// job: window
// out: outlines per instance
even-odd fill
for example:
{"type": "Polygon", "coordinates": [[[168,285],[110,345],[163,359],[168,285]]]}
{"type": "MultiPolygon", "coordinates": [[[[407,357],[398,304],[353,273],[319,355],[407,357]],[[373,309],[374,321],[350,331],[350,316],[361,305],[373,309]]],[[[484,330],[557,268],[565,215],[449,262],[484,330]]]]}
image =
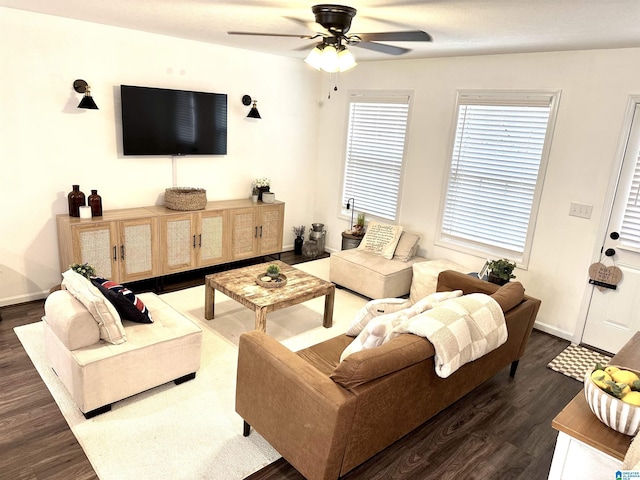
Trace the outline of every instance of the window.
{"type": "Polygon", "coordinates": [[[347,137],[342,202],[343,208],[351,197],[355,200],[356,210],[377,217],[395,222],[397,218],[405,148],[405,137],[407,129],[410,101],[409,94],[381,95],[351,93],[349,100],[349,119],[347,137]]]}
{"type": "Polygon", "coordinates": [[[457,120],[440,225],[439,244],[476,254],[506,257],[526,267],[529,254],[555,118],[559,92],[480,93],[476,92],[459,92],[457,104],[457,120]]]}
{"type": "Polygon", "coordinates": [[[620,244],[624,247],[630,247],[630,249],[640,252],[640,157],[637,157],[630,187],[627,197],[626,207],[622,219],[622,223],[620,231],[620,244]]]}

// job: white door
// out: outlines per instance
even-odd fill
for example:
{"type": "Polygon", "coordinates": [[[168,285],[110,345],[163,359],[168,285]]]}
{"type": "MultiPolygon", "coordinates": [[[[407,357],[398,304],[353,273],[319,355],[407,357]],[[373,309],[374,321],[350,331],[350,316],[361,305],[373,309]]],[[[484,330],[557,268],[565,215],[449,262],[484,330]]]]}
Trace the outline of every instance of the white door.
{"type": "Polygon", "coordinates": [[[593,287],[582,340],[583,344],[589,345],[614,354],[640,329],[640,166],[638,160],[640,152],[640,104],[636,103],[630,128],[607,231],[602,244],[602,256],[600,262],[608,267],[615,266],[621,270],[622,278],[615,289],[593,287]]]}

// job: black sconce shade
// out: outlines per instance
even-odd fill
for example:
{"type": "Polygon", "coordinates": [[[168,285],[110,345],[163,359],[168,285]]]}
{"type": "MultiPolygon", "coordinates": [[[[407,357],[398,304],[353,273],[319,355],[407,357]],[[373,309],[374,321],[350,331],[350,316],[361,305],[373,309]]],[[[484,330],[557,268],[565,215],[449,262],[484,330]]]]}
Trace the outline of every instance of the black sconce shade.
{"type": "Polygon", "coordinates": [[[253,118],[260,119],[261,117],[257,109],[257,100],[252,100],[250,96],[245,94],[242,98],[242,103],[247,106],[252,103],[252,106],[247,117],[248,118],[253,118]]]}
{"type": "Polygon", "coordinates": [[[79,93],[85,93],[77,108],[90,109],[98,109],[97,105],[93,99],[90,94],[90,87],[85,80],[78,79],[74,81],[73,86],[74,90],[79,93]]]}

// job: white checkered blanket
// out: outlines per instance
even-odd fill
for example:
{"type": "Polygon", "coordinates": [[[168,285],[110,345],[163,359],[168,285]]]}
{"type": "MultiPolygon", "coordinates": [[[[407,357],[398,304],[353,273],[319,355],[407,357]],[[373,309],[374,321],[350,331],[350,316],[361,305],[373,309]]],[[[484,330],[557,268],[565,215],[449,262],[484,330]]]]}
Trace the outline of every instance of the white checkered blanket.
{"type": "Polygon", "coordinates": [[[495,349],[506,342],[508,335],[504,315],[500,306],[494,299],[487,295],[478,293],[474,293],[445,301],[439,304],[434,308],[414,317],[409,323],[407,328],[410,333],[425,337],[434,345],[435,353],[435,370],[440,377],[446,378],[463,365],[476,359],[495,349]]]}

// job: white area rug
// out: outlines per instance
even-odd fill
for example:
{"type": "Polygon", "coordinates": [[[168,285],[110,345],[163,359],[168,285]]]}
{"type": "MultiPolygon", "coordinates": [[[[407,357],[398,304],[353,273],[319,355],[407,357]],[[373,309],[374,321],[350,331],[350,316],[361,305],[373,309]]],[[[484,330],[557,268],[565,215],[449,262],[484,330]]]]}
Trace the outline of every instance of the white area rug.
{"type": "MultiPolygon", "coordinates": [[[[164,300],[200,326],[203,331],[202,363],[196,378],[181,385],[166,384],[114,404],[111,412],[86,420],[46,362],[41,322],[15,328],[16,333],[101,480],[133,480],[148,479],[187,480],[201,479],[226,480],[241,479],[278,459],[280,455],[254,430],[249,437],[242,437],[242,420],[234,411],[238,337],[241,333],[254,328],[254,313],[216,291],[216,319],[204,321],[204,285],[162,295],[164,300]]],[[[267,318],[267,332],[294,351],[345,332],[354,315],[367,302],[363,298],[343,290],[336,290],[333,328],[322,328],[324,297],[270,313],[267,318]]],[[[296,265],[302,270],[328,280],[329,258],[296,265]]]]}

